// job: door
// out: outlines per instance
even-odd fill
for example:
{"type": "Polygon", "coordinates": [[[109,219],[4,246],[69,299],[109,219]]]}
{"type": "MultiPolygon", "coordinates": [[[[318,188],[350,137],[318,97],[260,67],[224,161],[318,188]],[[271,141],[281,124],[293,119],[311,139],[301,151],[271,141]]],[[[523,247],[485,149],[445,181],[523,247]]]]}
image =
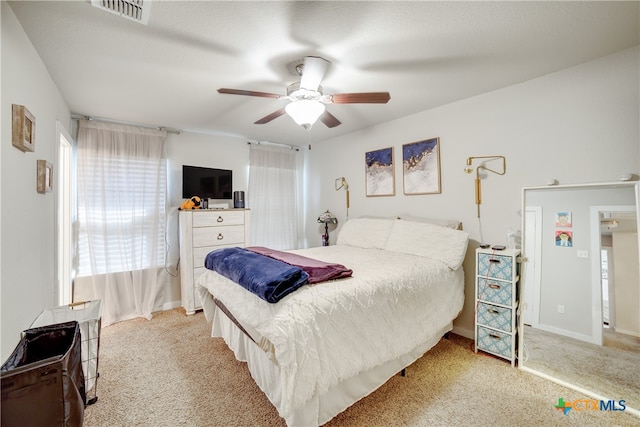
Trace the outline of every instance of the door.
{"type": "Polygon", "coordinates": [[[526,261],[524,264],[523,275],[524,296],[523,307],[523,323],[537,328],[539,321],[540,285],[540,262],[541,256],[542,220],[542,208],[539,206],[527,206],[525,213],[525,237],[524,241],[525,245],[524,250],[526,261]]]}

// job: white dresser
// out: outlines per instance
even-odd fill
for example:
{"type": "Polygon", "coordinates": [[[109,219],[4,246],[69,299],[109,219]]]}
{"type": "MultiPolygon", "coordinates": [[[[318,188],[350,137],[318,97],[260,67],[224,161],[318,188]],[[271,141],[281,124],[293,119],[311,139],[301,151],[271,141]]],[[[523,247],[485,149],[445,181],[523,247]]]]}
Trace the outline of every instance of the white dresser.
{"type": "Polygon", "coordinates": [[[518,302],[520,250],[508,250],[476,249],[476,286],[475,351],[480,350],[509,360],[514,367],[516,358],[517,314],[518,302]]]}
{"type": "Polygon", "coordinates": [[[206,255],[213,250],[225,247],[243,247],[248,246],[249,235],[250,213],[249,209],[197,209],[180,211],[179,219],[180,264],[181,296],[182,306],[189,315],[202,308],[200,300],[196,293],[195,284],[197,279],[205,270],[204,263],[206,255]]]}

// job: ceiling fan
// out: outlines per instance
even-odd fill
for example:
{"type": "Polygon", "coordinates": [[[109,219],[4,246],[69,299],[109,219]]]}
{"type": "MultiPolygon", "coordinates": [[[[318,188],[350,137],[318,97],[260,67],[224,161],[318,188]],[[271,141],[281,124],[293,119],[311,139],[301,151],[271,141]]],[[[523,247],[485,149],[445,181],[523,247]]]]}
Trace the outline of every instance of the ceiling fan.
{"type": "Polygon", "coordinates": [[[224,88],[217,89],[219,93],[270,98],[290,101],[285,107],[281,108],[254,122],[256,124],[265,124],[287,113],[300,125],[309,129],[318,118],[328,127],[332,128],[342,124],[339,120],[325,109],[325,104],[381,103],[387,103],[390,98],[389,92],[375,92],[353,93],[331,94],[325,95],[320,84],[331,62],[321,57],[311,56],[306,56],[303,61],[295,66],[295,70],[300,77],[300,81],[290,84],[286,90],[286,95],[280,95],[272,93],[224,88]]]}

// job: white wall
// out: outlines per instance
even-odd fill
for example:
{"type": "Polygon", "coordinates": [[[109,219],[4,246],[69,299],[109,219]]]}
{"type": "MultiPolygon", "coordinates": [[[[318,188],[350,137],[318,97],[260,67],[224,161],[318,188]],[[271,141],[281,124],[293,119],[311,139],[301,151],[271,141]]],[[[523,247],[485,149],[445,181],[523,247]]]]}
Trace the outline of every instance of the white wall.
{"type": "MultiPolygon", "coordinates": [[[[180,288],[178,264],[179,256],[178,231],[178,208],[184,199],[182,197],[182,166],[187,165],[227,169],[233,170],[233,191],[248,191],[249,146],[244,138],[213,136],[183,132],[178,135],[169,133],[167,140],[167,156],[169,160],[168,193],[168,202],[169,206],[167,224],[167,239],[169,246],[166,267],[173,277],[169,289],[165,294],[165,308],[179,306],[180,296],[180,288]]],[[[229,207],[233,207],[233,200],[225,200],[220,202],[229,203],[229,207]]]]}
{"type": "Polygon", "coordinates": [[[0,170],[2,209],[0,214],[1,254],[0,292],[1,296],[1,342],[0,355],[3,362],[15,348],[21,331],[28,328],[42,311],[54,306],[55,266],[55,199],[57,192],[54,184],[54,193],[40,194],[36,192],[36,163],[39,158],[53,163],[54,178],[57,168],[56,119],[70,130],[70,111],[39,57],[7,3],[1,2],[1,34],[2,136],[0,170]],[[36,118],[35,152],[22,152],[12,146],[11,141],[11,104],[25,105],[36,118]]]}
{"type": "MultiPolygon", "coordinates": [[[[464,265],[466,276],[466,304],[455,324],[456,331],[470,337],[473,333],[474,262],[472,253],[480,240],[496,244],[505,244],[508,227],[520,228],[521,188],[545,184],[552,177],[564,184],[617,180],[623,172],[637,173],[640,169],[639,94],[639,51],[636,47],[592,62],[496,91],[315,144],[307,156],[308,165],[306,193],[318,195],[308,200],[308,217],[314,216],[328,208],[344,223],[346,215],[343,191],[334,191],[334,179],[345,175],[351,187],[351,216],[408,214],[461,220],[472,241],[464,265]],[[405,196],[402,191],[401,144],[440,136],[442,194],[405,196]],[[367,197],[365,193],[364,152],[393,145],[395,153],[396,197],[367,197]],[[463,173],[467,156],[504,155],[508,159],[506,176],[490,175],[483,181],[482,228],[476,216],[474,197],[474,176],[463,173]]],[[[308,245],[320,245],[318,225],[309,221],[306,230],[308,245]]]]}

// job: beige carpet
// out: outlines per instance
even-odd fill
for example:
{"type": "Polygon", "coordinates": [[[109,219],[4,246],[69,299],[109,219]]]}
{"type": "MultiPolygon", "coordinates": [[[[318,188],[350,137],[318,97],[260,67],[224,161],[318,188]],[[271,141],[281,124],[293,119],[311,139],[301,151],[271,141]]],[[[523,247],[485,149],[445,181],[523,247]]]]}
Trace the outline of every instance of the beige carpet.
{"type": "MultiPolygon", "coordinates": [[[[253,381],[244,363],[237,362],[222,340],[210,338],[210,328],[201,312],[187,317],[181,309],[156,314],[151,321],[138,319],[116,324],[102,330],[99,357],[98,402],[85,409],[85,426],[285,426],[284,422],[253,381]]],[[[634,426],[640,425],[640,418],[621,412],[569,412],[567,416],[554,408],[559,398],[569,401],[584,399],[583,395],[509,366],[508,362],[471,351],[471,341],[454,335],[450,340],[444,339],[429,352],[408,368],[406,377],[395,376],[379,389],[327,423],[328,427],[347,426],[634,426]]]]}
{"type": "Polygon", "coordinates": [[[640,339],[633,337],[625,338],[608,333],[605,337],[606,346],[600,346],[527,326],[524,330],[524,339],[526,348],[524,365],[585,389],[616,400],[625,399],[628,406],[640,410],[640,339]]]}

